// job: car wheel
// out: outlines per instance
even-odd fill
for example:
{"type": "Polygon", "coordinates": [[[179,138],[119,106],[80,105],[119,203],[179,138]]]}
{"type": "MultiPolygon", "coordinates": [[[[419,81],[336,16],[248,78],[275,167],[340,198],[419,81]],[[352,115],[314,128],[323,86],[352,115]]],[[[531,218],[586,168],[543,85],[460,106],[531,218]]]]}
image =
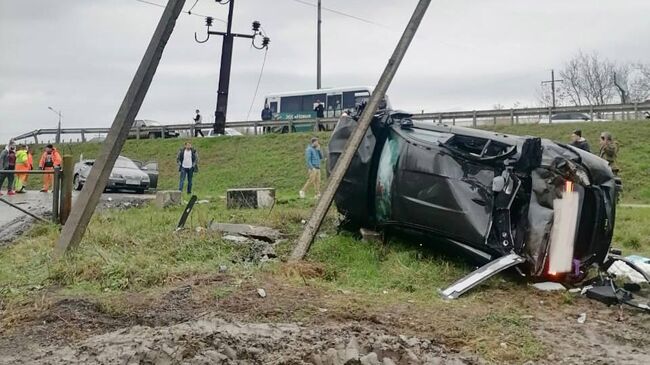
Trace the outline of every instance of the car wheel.
{"type": "Polygon", "coordinates": [[[157,137],[156,133],[152,132],[151,131],[148,135],[148,138],[151,139],[155,139],[157,137]]]}
{"type": "Polygon", "coordinates": [[[78,191],[81,191],[83,187],[83,184],[81,183],[79,174],[77,174],[74,176],[73,183],[74,189],[78,191]]]}
{"type": "Polygon", "coordinates": [[[145,189],[136,189],[136,193],[139,194],[143,194],[145,193],[145,189]]]}

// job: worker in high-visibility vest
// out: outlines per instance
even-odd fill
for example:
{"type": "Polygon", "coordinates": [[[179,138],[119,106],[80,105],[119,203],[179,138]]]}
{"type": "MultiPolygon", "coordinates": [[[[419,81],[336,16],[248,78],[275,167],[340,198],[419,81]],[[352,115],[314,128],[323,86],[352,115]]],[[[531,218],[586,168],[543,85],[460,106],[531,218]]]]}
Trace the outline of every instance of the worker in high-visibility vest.
{"type": "MultiPolygon", "coordinates": [[[[52,144],[48,144],[45,149],[40,159],[39,166],[40,169],[46,171],[52,171],[56,166],[60,167],[62,163],[61,156],[57,150],[52,144]]],[[[49,189],[53,182],[54,174],[45,174],[43,178],[44,183],[43,188],[40,192],[48,192],[49,189]]]]}
{"type": "Polygon", "coordinates": [[[15,174],[15,189],[16,193],[25,193],[25,187],[27,180],[28,173],[22,171],[27,171],[31,170],[29,162],[29,156],[26,145],[18,145],[16,153],[16,163],[15,167],[16,171],[20,171],[15,174]]]}

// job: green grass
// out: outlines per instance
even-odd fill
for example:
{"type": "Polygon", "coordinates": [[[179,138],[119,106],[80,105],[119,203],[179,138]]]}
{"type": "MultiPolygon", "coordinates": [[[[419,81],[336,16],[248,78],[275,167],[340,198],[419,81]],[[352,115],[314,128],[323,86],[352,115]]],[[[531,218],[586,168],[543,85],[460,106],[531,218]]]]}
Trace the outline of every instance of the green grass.
{"type": "Polygon", "coordinates": [[[568,143],[570,134],[576,129],[581,129],[584,137],[588,140],[593,153],[598,153],[599,147],[599,136],[602,131],[607,131],[611,133],[619,144],[618,162],[624,190],[622,198],[622,202],[650,204],[650,153],[650,121],[617,121],[615,122],[600,122],[553,124],[532,124],[485,126],[486,129],[495,130],[499,132],[513,134],[539,136],[562,142],[568,143]]]}

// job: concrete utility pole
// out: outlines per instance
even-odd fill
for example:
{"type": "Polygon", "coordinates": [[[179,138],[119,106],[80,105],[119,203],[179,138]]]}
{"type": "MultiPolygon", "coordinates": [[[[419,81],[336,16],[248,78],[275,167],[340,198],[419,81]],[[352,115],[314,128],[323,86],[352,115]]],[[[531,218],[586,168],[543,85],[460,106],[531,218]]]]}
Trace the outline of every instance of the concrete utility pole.
{"type": "Polygon", "coordinates": [[[561,79],[560,80],[556,80],[554,75],[554,71],[552,68],[551,73],[551,80],[546,81],[542,81],[542,85],[549,83],[551,84],[552,96],[552,108],[556,108],[556,90],[555,83],[557,82],[561,82],[565,81],[561,79]]]}
{"type": "Polygon", "coordinates": [[[321,48],[321,29],[322,21],[321,14],[322,16],[321,7],[321,0],[318,0],[317,9],[317,89],[321,89],[322,85],[322,76],[321,72],[322,68],[321,57],[322,57],[321,48]]]}
{"type": "Polygon", "coordinates": [[[55,248],[54,257],[59,258],[65,253],[68,248],[76,246],[80,243],[102,193],[105,188],[115,162],[126,140],[135,118],[138,113],[155,73],[165,47],[173,30],[177,18],[185,4],[185,0],[169,0],[162,15],[125,97],[119,109],[104,143],[100,154],[96,160],[85,185],[81,192],[63,229],[55,248]]]}
{"type": "Polygon", "coordinates": [[[373,118],[375,113],[389,86],[426,12],[431,0],[420,0],[406,28],[374,90],[366,107],[363,112],[356,128],[348,140],[344,152],[339,158],[332,172],[325,189],[312,215],[296,245],[291,255],[291,261],[302,260],[307,253],[330,207],[336,192],[373,118]]]}
{"type": "Polygon", "coordinates": [[[250,35],[232,33],[232,25],[234,6],[234,0],[216,0],[217,2],[229,5],[229,9],[226,32],[210,31],[213,21],[212,17],[206,17],[207,36],[203,41],[198,40],[195,32],[195,40],[199,43],[206,43],[211,35],[216,35],[223,36],[218,92],[215,114],[215,120],[213,128],[215,134],[225,135],[225,129],[229,89],[232,61],[232,56],[234,41],[234,37],[247,38],[252,39],[252,46],[258,49],[263,49],[268,47],[270,39],[264,36],[260,29],[261,23],[255,20],[252,26],[254,34],[250,35]],[[255,36],[263,36],[262,46],[255,46],[255,36]]]}

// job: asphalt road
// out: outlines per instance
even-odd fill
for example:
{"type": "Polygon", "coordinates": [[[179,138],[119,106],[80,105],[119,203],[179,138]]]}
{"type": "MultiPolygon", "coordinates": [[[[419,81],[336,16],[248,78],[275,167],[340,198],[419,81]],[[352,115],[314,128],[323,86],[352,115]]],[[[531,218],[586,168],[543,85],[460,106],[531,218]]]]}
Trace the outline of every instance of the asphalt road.
{"type": "MultiPolygon", "coordinates": [[[[0,242],[10,240],[17,235],[20,234],[33,223],[34,219],[1,201],[0,203],[0,242]]],[[[7,196],[5,193],[2,198],[12,203],[17,205],[35,215],[43,218],[47,220],[51,220],[52,202],[52,193],[43,193],[36,191],[29,191],[24,194],[17,194],[13,196],[7,196]]],[[[155,195],[112,193],[104,193],[98,206],[107,208],[118,207],[124,202],[134,203],[155,199],[155,195]]],[[[73,193],[73,204],[79,194],[75,190],[73,193]]]]}

